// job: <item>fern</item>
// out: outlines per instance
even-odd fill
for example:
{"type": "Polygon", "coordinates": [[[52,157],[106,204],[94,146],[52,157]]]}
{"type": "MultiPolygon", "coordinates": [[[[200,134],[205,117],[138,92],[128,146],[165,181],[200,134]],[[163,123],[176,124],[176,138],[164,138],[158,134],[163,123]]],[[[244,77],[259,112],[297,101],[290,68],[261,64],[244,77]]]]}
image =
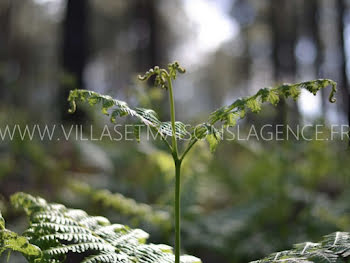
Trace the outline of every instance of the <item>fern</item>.
{"type": "MultiPolygon", "coordinates": [[[[126,102],[113,99],[109,96],[102,95],[95,92],[82,90],[75,90],[71,91],[68,99],[72,106],[69,112],[74,112],[76,108],[76,101],[86,101],[91,105],[95,105],[100,102],[102,106],[102,112],[110,116],[113,123],[117,117],[129,115],[137,117],[144,124],[154,129],[158,132],[171,153],[173,157],[175,169],[175,229],[175,262],[180,263],[180,193],[181,165],[184,158],[198,140],[205,138],[208,142],[212,152],[214,152],[222,137],[220,133],[214,126],[216,123],[220,122],[227,126],[235,126],[238,120],[244,117],[248,111],[259,113],[263,102],[269,102],[276,106],[282,97],[286,98],[291,97],[295,100],[299,97],[302,87],[315,95],[319,90],[328,86],[333,86],[329,98],[330,102],[335,102],[336,84],[333,80],[323,79],[292,84],[285,84],[272,88],[264,88],[258,91],[255,95],[237,100],[230,105],[222,107],[210,114],[208,121],[193,127],[190,132],[191,137],[189,142],[181,154],[178,148],[178,139],[185,137],[188,133],[184,124],[175,120],[175,108],[172,81],[176,79],[178,73],[183,73],[186,71],[176,62],[168,65],[168,69],[162,69],[157,66],[146,72],[144,76],[139,76],[140,80],[144,81],[153,76],[155,86],[167,90],[169,96],[170,112],[171,122],[161,122],[153,110],[137,108],[133,109],[128,106],[126,102]],[[167,136],[171,136],[171,144],[167,140],[167,136]]],[[[139,129],[135,129],[136,139],[140,139],[139,129]]]]}
{"type": "Polygon", "coordinates": [[[323,263],[321,262],[335,263],[348,262],[350,254],[350,233],[346,232],[337,232],[326,236],[318,243],[307,242],[295,245],[294,249],[285,251],[283,251],[272,254],[266,258],[259,260],[253,262],[255,263],[263,263],[284,262],[288,262],[303,263],[310,262],[323,263]]]}
{"type": "MultiPolygon", "coordinates": [[[[73,254],[80,254],[83,258],[81,263],[137,263],[169,263],[174,262],[174,256],[171,247],[164,245],[144,244],[149,235],[141,229],[131,229],[126,226],[118,224],[111,224],[108,219],[100,216],[90,216],[82,210],[74,209],[69,209],[62,205],[47,203],[44,199],[23,193],[18,193],[12,196],[11,200],[14,206],[24,209],[29,219],[29,228],[24,232],[24,237],[14,240],[6,236],[1,236],[6,245],[14,243],[14,246],[2,246],[2,250],[8,248],[19,251],[26,255],[30,255],[29,262],[39,262],[46,263],[63,262],[73,254]],[[26,244],[25,250],[22,246],[26,244]]],[[[183,256],[180,262],[187,263],[200,263],[200,260],[191,256],[183,256]]]]}
{"type": "Polygon", "coordinates": [[[0,255],[7,250],[8,250],[10,254],[11,251],[16,251],[22,253],[25,257],[29,258],[33,258],[41,256],[41,251],[38,247],[34,245],[29,243],[26,237],[20,236],[13,232],[5,228],[5,221],[2,216],[0,211],[0,255]]]}

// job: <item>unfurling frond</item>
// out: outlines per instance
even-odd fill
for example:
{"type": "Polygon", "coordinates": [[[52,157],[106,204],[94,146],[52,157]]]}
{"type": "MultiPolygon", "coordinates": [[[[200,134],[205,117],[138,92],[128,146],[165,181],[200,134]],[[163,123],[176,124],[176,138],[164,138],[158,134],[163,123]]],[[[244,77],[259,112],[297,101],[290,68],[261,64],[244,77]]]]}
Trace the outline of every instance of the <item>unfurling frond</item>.
{"type": "Polygon", "coordinates": [[[261,89],[254,95],[249,97],[241,98],[232,103],[231,105],[222,107],[211,113],[207,123],[200,124],[196,126],[191,134],[192,138],[192,143],[194,143],[198,140],[205,138],[209,144],[210,150],[214,151],[221,140],[222,131],[220,132],[213,126],[220,121],[225,127],[232,127],[236,125],[239,120],[244,118],[249,111],[256,113],[260,113],[263,102],[268,102],[275,106],[278,104],[281,98],[286,98],[291,97],[295,100],[300,96],[302,87],[315,95],[319,90],[328,86],[332,87],[329,98],[330,102],[334,103],[337,100],[334,98],[336,91],[336,84],[334,81],[326,79],[317,80],[292,84],[285,84],[272,88],[265,88],[261,89]]]}
{"type": "MultiPolygon", "coordinates": [[[[73,254],[81,254],[83,263],[152,263],[156,262],[161,263],[170,263],[174,262],[174,256],[171,247],[164,245],[144,244],[149,235],[141,229],[131,229],[126,226],[118,224],[111,224],[108,219],[100,216],[90,216],[82,210],[74,209],[69,209],[62,205],[47,203],[43,198],[35,197],[22,193],[16,193],[11,199],[14,205],[24,209],[29,218],[29,227],[25,232],[26,237],[22,237],[31,246],[40,248],[43,256],[39,257],[40,262],[51,263],[62,262],[73,254]]],[[[200,263],[201,261],[195,257],[185,256],[181,260],[182,263],[200,263]]]]}
{"type": "MultiPolygon", "coordinates": [[[[137,108],[133,108],[129,107],[127,103],[113,98],[109,96],[103,95],[92,91],[84,90],[72,90],[69,95],[68,100],[71,104],[69,111],[71,113],[75,112],[76,108],[76,102],[88,102],[92,106],[97,104],[101,104],[101,110],[103,114],[110,116],[111,123],[115,123],[117,117],[131,116],[135,117],[143,124],[156,130],[160,135],[164,137],[168,136],[172,136],[172,130],[171,126],[169,122],[161,122],[158,117],[155,111],[151,109],[137,108]]],[[[180,138],[186,135],[185,125],[181,122],[177,122],[175,128],[176,132],[175,134],[180,138]]],[[[137,129],[135,134],[137,139],[139,139],[139,135],[140,125],[134,125],[137,129]]]]}
{"type": "Polygon", "coordinates": [[[186,70],[180,66],[178,62],[175,61],[175,62],[168,64],[168,70],[159,68],[160,67],[156,66],[148,71],[143,75],[138,76],[139,80],[144,81],[148,80],[150,77],[155,76],[154,83],[155,87],[167,88],[168,83],[167,82],[167,77],[171,77],[170,78],[175,80],[177,76],[177,72],[182,74],[186,72],[186,70]]]}
{"type": "Polygon", "coordinates": [[[248,97],[239,99],[232,103],[231,105],[222,107],[210,114],[209,123],[212,125],[219,121],[223,122],[224,125],[229,126],[235,126],[238,119],[243,118],[248,110],[256,113],[260,112],[262,103],[267,102],[271,103],[273,105],[277,105],[281,98],[286,98],[291,97],[295,100],[298,98],[303,88],[307,90],[315,95],[319,90],[328,86],[332,87],[329,98],[330,102],[334,103],[337,100],[334,98],[336,91],[336,84],[334,81],[327,79],[319,79],[317,80],[304,82],[293,84],[285,84],[272,88],[264,88],[258,91],[255,95],[248,97]]]}
{"type": "Polygon", "coordinates": [[[330,263],[336,263],[347,262],[350,255],[350,233],[346,232],[337,232],[332,234],[325,236],[321,242],[317,243],[307,242],[295,245],[294,249],[275,253],[261,260],[254,261],[254,263],[263,263],[286,262],[303,263],[310,262],[321,263],[325,262],[330,263]]]}

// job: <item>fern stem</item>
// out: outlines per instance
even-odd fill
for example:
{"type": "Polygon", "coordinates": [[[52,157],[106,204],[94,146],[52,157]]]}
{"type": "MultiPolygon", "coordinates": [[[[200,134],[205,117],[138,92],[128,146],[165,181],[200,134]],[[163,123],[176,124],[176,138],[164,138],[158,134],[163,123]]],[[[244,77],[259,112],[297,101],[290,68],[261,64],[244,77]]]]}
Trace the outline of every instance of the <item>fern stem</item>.
{"type": "Polygon", "coordinates": [[[175,263],[180,263],[180,254],[181,244],[180,225],[180,191],[181,163],[183,162],[179,159],[177,143],[175,125],[175,108],[172,83],[171,78],[168,74],[167,78],[169,95],[170,109],[171,118],[172,134],[172,153],[174,161],[175,167],[175,185],[176,183],[175,190],[175,263]]]}
{"type": "Polygon", "coordinates": [[[181,195],[180,188],[181,168],[181,161],[179,160],[175,162],[175,171],[176,177],[175,198],[175,263],[180,263],[180,259],[181,239],[181,224],[180,199],[180,193],[181,195]]]}
{"type": "Polygon", "coordinates": [[[175,162],[178,158],[178,150],[176,137],[175,122],[175,109],[174,100],[172,83],[171,78],[170,76],[167,77],[168,85],[169,96],[170,108],[171,119],[172,133],[172,147],[173,155],[175,162]]]}

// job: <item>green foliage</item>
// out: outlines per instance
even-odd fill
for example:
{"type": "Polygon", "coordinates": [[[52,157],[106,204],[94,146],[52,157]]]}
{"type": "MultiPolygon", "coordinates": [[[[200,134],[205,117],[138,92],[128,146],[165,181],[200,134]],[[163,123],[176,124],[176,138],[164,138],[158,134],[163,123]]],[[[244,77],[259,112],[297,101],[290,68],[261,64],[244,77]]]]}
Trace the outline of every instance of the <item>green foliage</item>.
{"type": "Polygon", "coordinates": [[[293,84],[285,84],[272,88],[264,88],[259,90],[255,95],[237,100],[230,105],[220,108],[212,113],[211,113],[209,121],[212,125],[218,121],[221,121],[228,126],[231,123],[230,118],[236,119],[238,117],[243,118],[248,110],[250,110],[253,112],[260,112],[261,108],[261,103],[268,102],[273,105],[277,105],[281,97],[286,98],[291,97],[295,100],[297,100],[301,92],[302,87],[315,95],[316,95],[319,90],[328,86],[333,86],[329,98],[330,102],[334,103],[336,101],[334,97],[336,90],[336,84],[334,81],[327,79],[319,79],[317,80],[304,82],[293,84]]]}
{"type": "MultiPolygon", "coordinates": [[[[68,100],[71,104],[71,109],[68,111],[72,113],[76,110],[76,101],[87,102],[92,106],[93,106],[99,103],[101,104],[101,110],[103,114],[110,116],[110,122],[115,123],[118,116],[119,117],[131,116],[135,117],[142,123],[149,127],[153,128],[157,132],[163,137],[172,136],[172,130],[170,122],[161,122],[158,117],[155,111],[151,109],[139,108],[134,109],[128,106],[126,102],[114,99],[112,97],[100,94],[92,91],[82,90],[71,90],[68,100]]],[[[180,122],[176,122],[175,126],[176,128],[176,136],[182,137],[186,134],[185,125],[180,122]]],[[[139,138],[140,127],[138,123],[134,127],[136,138],[139,138]]]]}
{"type": "Polygon", "coordinates": [[[302,263],[311,262],[320,263],[324,262],[335,263],[347,262],[350,255],[350,233],[346,232],[338,232],[325,236],[319,243],[307,242],[295,245],[294,249],[275,253],[261,260],[254,261],[254,263],[261,263],[284,262],[289,262],[302,263]]]}
{"type": "MultiPolygon", "coordinates": [[[[196,136],[196,139],[202,139],[205,135],[210,134],[211,126],[218,122],[222,122],[227,127],[231,127],[236,125],[238,120],[244,118],[249,110],[255,113],[260,113],[262,103],[268,102],[275,106],[277,105],[281,98],[286,98],[290,97],[297,100],[303,88],[316,95],[319,90],[328,86],[332,87],[329,97],[329,101],[333,104],[336,100],[334,97],[337,90],[335,81],[327,79],[319,79],[315,80],[293,84],[285,84],[271,88],[264,88],[259,90],[255,95],[239,99],[232,103],[231,105],[222,107],[211,113],[207,125],[203,126],[207,128],[207,132],[202,133],[202,136],[196,136]]],[[[220,139],[218,136],[210,136],[208,140],[211,149],[215,149],[220,139]]]]}
{"type": "MultiPolygon", "coordinates": [[[[275,106],[277,105],[281,98],[292,98],[296,101],[301,93],[301,89],[305,89],[316,95],[319,90],[328,86],[332,87],[329,98],[330,102],[334,103],[336,100],[334,96],[336,92],[336,83],[328,79],[319,79],[310,81],[293,84],[285,84],[277,86],[273,88],[264,88],[259,90],[255,95],[239,99],[232,103],[231,105],[222,107],[211,113],[208,122],[196,126],[192,129],[191,136],[193,143],[204,138],[205,138],[209,144],[211,151],[215,151],[218,144],[221,140],[220,134],[213,125],[219,122],[223,123],[225,127],[230,127],[235,126],[240,119],[244,118],[249,110],[258,114],[261,110],[262,103],[268,102],[275,106]]],[[[72,113],[76,110],[76,101],[87,102],[93,106],[99,103],[102,105],[102,113],[110,116],[111,122],[115,122],[117,117],[121,117],[129,115],[134,116],[144,124],[155,129],[164,139],[168,136],[172,136],[172,131],[171,122],[161,122],[158,117],[155,111],[151,109],[137,108],[131,109],[126,102],[114,99],[110,96],[102,95],[92,91],[82,90],[71,90],[68,100],[72,106],[69,111],[72,113]]],[[[167,87],[166,80],[166,71],[156,66],[139,79],[146,80],[152,76],[156,75],[155,85],[165,88],[167,87]]],[[[175,124],[176,134],[177,138],[183,138],[189,133],[186,129],[186,125],[177,121],[175,124]]],[[[177,71],[182,73],[185,71],[176,63],[169,65],[170,74],[175,80],[177,71]]],[[[140,136],[140,127],[135,125],[134,130],[136,139],[139,140],[140,136]]]]}
{"type": "Polygon", "coordinates": [[[165,231],[169,230],[171,226],[170,215],[168,211],[157,210],[147,204],[137,203],[134,199],[128,198],[119,193],[112,193],[107,190],[96,190],[92,188],[87,184],[76,181],[70,185],[73,191],[77,192],[107,208],[111,208],[115,211],[124,215],[131,217],[133,221],[138,220],[144,220],[144,221],[155,225],[161,228],[165,231]]]}
{"type": "MultiPolygon", "coordinates": [[[[29,226],[22,237],[5,229],[2,216],[0,222],[1,232],[1,252],[7,249],[9,249],[21,252],[27,258],[30,263],[38,262],[43,263],[52,263],[65,262],[65,260],[76,255],[80,255],[81,260],[78,262],[87,263],[132,263],[174,262],[174,257],[171,247],[164,245],[146,244],[145,242],[148,237],[147,233],[140,229],[131,229],[126,226],[118,224],[111,224],[108,219],[100,216],[90,216],[82,210],[76,209],[69,209],[60,204],[53,204],[47,203],[44,199],[23,193],[18,193],[12,196],[11,200],[14,206],[24,209],[29,219],[29,226]]],[[[181,256],[181,262],[186,263],[200,263],[200,259],[187,255],[181,256]]]]}
{"type": "MultiPolygon", "coordinates": [[[[350,168],[350,157],[345,150],[339,150],[344,143],[337,141],[326,141],[317,140],[313,137],[313,141],[266,142],[234,140],[224,145],[216,154],[216,158],[211,162],[207,162],[208,166],[200,177],[193,185],[191,190],[197,194],[193,199],[200,200],[200,206],[195,217],[190,219],[183,223],[184,246],[193,249],[203,260],[208,250],[218,258],[231,259],[227,262],[248,262],[255,259],[264,257],[274,251],[280,251],[290,248],[292,244],[308,240],[317,240],[323,235],[337,231],[349,231],[350,224],[349,211],[349,190],[348,172],[350,168]]],[[[190,207],[182,207],[185,212],[190,207]]]]}
{"type": "Polygon", "coordinates": [[[41,251],[38,247],[34,245],[29,243],[26,237],[17,235],[17,234],[5,228],[5,221],[0,212],[0,256],[4,251],[9,250],[9,254],[12,251],[16,251],[22,253],[25,257],[29,258],[33,258],[40,257],[41,255],[41,251]]]}
{"type": "Polygon", "coordinates": [[[235,122],[233,121],[239,118],[243,118],[248,110],[256,113],[260,112],[262,103],[267,102],[271,103],[273,105],[277,105],[281,98],[286,98],[291,97],[295,100],[297,100],[303,88],[316,95],[319,90],[328,86],[333,86],[329,97],[329,101],[333,103],[337,100],[334,97],[336,90],[336,84],[334,81],[327,79],[320,79],[316,80],[292,84],[285,84],[272,88],[264,88],[259,90],[255,95],[237,100],[228,106],[222,107],[210,114],[209,123],[213,125],[217,122],[220,121],[229,126],[234,126],[235,122]]]}

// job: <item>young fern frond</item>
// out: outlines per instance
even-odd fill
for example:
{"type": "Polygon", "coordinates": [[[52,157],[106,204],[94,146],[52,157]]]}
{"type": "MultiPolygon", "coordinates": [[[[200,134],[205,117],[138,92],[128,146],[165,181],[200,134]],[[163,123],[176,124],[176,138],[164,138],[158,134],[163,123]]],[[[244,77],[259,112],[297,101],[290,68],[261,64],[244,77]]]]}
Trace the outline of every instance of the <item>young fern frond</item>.
{"type": "Polygon", "coordinates": [[[177,72],[182,74],[186,72],[184,68],[180,66],[178,62],[175,62],[173,63],[168,64],[168,70],[162,69],[157,66],[156,66],[148,71],[143,75],[138,76],[139,80],[144,81],[148,80],[150,77],[155,76],[154,85],[157,87],[159,87],[167,89],[168,87],[167,78],[169,78],[175,80],[177,76],[177,72]]]}
{"type": "MultiPolygon", "coordinates": [[[[139,109],[141,108],[132,109],[125,103],[94,92],[81,90],[72,90],[68,99],[72,105],[71,113],[74,111],[76,106],[75,101],[88,101],[92,106],[101,101],[102,107],[102,113],[111,115],[111,121],[114,121],[117,116],[121,117],[127,115],[136,116],[141,122],[157,131],[169,148],[173,157],[175,169],[175,203],[174,207],[175,213],[175,262],[180,263],[180,190],[181,168],[182,161],[198,140],[206,138],[210,146],[210,150],[214,152],[222,137],[221,133],[213,126],[220,121],[225,127],[235,126],[238,120],[244,117],[249,110],[253,112],[260,112],[262,103],[269,102],[274,105],[277,105],[281,98],[285,98],[292,97],[295,101],[299,96],[303,87],[315,95],[320,89],[331,85],[330,102],[335,102],[336,84],[333,80],[323,79],[292,84],[285,84],[272,88],[264,88],[258,91],[255,95],[237,100],[230,105],[222,107],[210,114],[208,121],[194,127],[191,132],[191,137],[189,142],[182,154],[179,154],[177,139],[185,137],[188,133],[184,124],[175,120],[175,107],[172,80],[176,79],[178,73],[183,73],[186,71],[176,62],[168,65],[168,69],[162,69],[157,66],[146,72],[144,76],[139,76],[139,79],[144,81],[154,76],[154,86],[163,88],[167,90],[169,95],[169,103],[171,122],[161,122],[153,110],[139,109]],[[172,141],[171,146],[166,140],[165,136],[171,136],[172,141]],[[107,112],[111,109],[110,113],[107,112]]],[[[136,132],[136,138],[140,139],[139,128],[136,132]]]]}
{"type": "Polygon", "coordinates": [[[232,127],[236,125],[239,120],[244,118],[249,111],[256,113],[260,113],[261,109],[262,103],[268,102],[275,106],[278,104],[281,98],[288,98],[290,97],[297,100],[301,93],[301,89],[305,89],[315,95],[321,89],[330,86],[332,87],[329,97],[329,101],[332,103],[336,102],[335,95],[337,90],[336,86],[336,82],[328,79],[320,79],[311,81],[303,82],[292,84],[284,84],[271,88],[264,88],[259,90],[255,95],[239,99],[232,103],[231,105],[222,107],[211,113],[207,123],[201,124],[196,126],[192,134],[193,142],[201,139],[206,138],[210,146],[210,148],[213,152],[221,139],[220,134],[212,126],[220,121],[225,127],[232,127]]]}
{"type": "Polygon", "coordinates": [[[322,262],[335,263],[347,262],[350,255],[350,233],[346,232],[338,232],[325,236],[319,243],[307,242],[295,245],[294,249],[280,252],[274,253],[269,256],[265,258],[260,260],[254,261],[254,263],[264,263],[285,262],[289,262],[302,263],[307,262],[324,263],[322,262]]]}
{"type": "MultiPolygon", "coordinates": [[[[137,118],[139,122],[147,126],[153,128],[157,132],[163,137],[172,136],[172,130],[170,122],[161,122],[158,117],[155,111],[151,109],[139,108],[133,108],[129,107],[127,103],[113,98],[109,96],[103,95],[92,91],[84,90],[71,90],[68,100],[71,104],[71,108],[69,110],[70,113],[74,113],[76,109],[76,104],[78,101],[83,102],[88,102],[92,107],[100,103],[101,105],[101,110],[103,114],[110,116],[110,121],[115,124],[117,117],[121,117],[130,116],[137,118]]],[[[186,134],[186,130],[184,124],[180,122],[176,122],[175,127],[176,132],[175,133],[178,138],[183,138],[186,134]]],[[[139,138],[140,128],[139,124],[135,124],[134,129],[136,138],[139,138]]]]}
{"type": "MultiPolygon", "coordinates": [[[[118,224],[111,224],[108,219],[100,216],[90,216],[82,210],[76,209],[69,209],[62,205],[47,203],[44,199],[26,194],[22,193],[18,193],[11,197],[12,203],[17,207],[23,208],[28,216],[29,220],[29,228],[24,232],[25,237],[20,237],[27,242],[28,247],[40,247],[42,253],[36,254],[30,262],[43,262],[47,263],[62,262],[72,254],[81,254],[83,258],[82,263],[131,263],[135,262],[142,263],[170,263],[174,262],[174,256],[171,247],[163,245],[144,244],[149,235],[141,229],[131,229],[126,226],[118,224]]],[[[200,263],[200,260],[194,257],[185,256],[181,262],[186,263],[200,263]]],[[[16,239],[16,244],[20,244],[16,239]]]]}
{"type": "Polygon", "coordinates": [[[261,103],[268,102],[275,106],[277,105],[281,98],[287,98],[291,97],[295,100],[297,100],[301,93],[301,89],[305,89],[312,93],[312,94],[316,95],[319,90],[328,86],[333,87],[330,93],[329,100],[333,104],[336,100],[334,96],[337,90],[336,88],[336,84],[334,81],[327,79],[320,79],[316,80],[292,84],[283,84],[273,88],[264,88],[259,90],[255,95],[237,100],[228,106],[222,107],[210,114],[209,120],[208,122],[212,125],[219,121],[223,122],[226,126],[235,126],[238,119],[243,118],[249,110],[255,113],[261,112],[261,103]]]}

